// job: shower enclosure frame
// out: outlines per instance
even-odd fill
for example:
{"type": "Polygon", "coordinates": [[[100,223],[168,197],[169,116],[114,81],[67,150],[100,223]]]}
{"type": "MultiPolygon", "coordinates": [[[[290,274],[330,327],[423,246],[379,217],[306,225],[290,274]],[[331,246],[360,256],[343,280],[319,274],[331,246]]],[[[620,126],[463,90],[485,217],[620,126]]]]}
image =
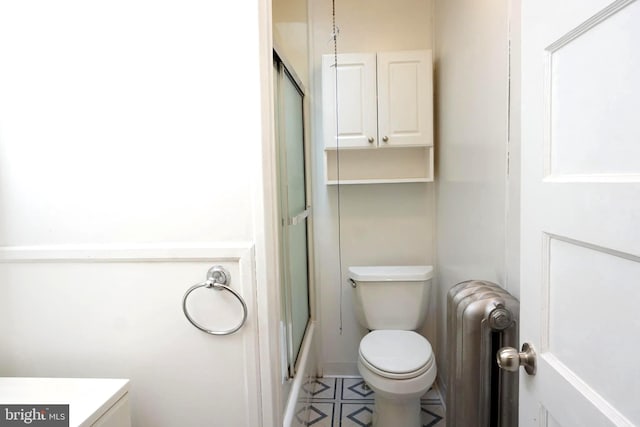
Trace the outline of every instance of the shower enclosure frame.
{"type": "Polygon", "coordinates": [[[278,236],[280,281],[282,370],[288,380],[294,378],[298,368],[302,346],[314,315],[313,304],[314,297],[313,292],[313,229],[311,203],[311,163],[308,130],[308,102],[302,82],[291,65],[278,51],[275,45],[273,51],[274,77],[275,123],[277,175],[278,215],[280,220],[278,236]],[[288,84],[289,90],[294,87],[300,97],[298,115],[301,120],[299,134],[302,140],[302,170],[304,198],[304,205],[294,212],[290,210],[289,190],[290,166],[287,155],[288,132],[286,120],[291,118],[285,110],[285,91],[288,84]],[[297,226],[305,226],[306,256],[302,257],[306,263],[306,315],[303,322],[300,317],[301,303],[298,299],[301,289],[295,287],[300,275],[294,273],[296,266],[291,252],[293,248],[292,240],[293,228],[297,226]]]}

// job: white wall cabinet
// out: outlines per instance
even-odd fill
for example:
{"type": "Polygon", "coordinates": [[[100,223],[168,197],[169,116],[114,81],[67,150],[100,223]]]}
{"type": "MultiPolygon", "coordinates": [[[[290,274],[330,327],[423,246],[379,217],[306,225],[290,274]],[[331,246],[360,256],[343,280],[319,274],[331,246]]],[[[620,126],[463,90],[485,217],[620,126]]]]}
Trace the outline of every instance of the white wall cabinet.
{"type": "Polygon", "coordinates": [[[323,122],[327,184],[335,184],[338,180],[342,183],[414,182],[433,181],[433,114],[432,55],[430,50],[396,52],[343,54],[337,55],[337,73],[334,55],[323,55],[323,122]]]}
{"type": "Polygon", "coordinates": [[[381,144],[387,144],[391,146],[400,146],[433,145],[433,105],[432,82],[432,60],[431,51],[381,52],[377,57],[378,123],[378,133],[381,144]]]}
{"type": "Polygon", "coordinates": [[[373,147],[377,139],[376,54],[339,54],[338,59],[337,74],[335,70],[335,55],[323,55],[323,123],[325,148],[329,149],[362,147],[366,148],[373,147]],[[340,92],[337,96],[336,86],[340,92]]]}

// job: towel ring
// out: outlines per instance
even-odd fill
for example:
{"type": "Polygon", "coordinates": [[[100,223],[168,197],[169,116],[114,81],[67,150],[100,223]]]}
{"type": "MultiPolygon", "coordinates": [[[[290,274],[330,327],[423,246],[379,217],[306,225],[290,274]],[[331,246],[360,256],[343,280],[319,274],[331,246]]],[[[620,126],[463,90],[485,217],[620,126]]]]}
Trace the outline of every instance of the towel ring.
{"type": "Polygon", "coordinates": [[[207,280],[189,288],[184,295],[182,304],[183,312],[190,323],[198,329],[206,333],[213,335],[229,335],[234,333],[243,327],[247,319],[248,313],[246,303],[239,293],[227,285],[230,281],[230,275],[227,270],[220,266],[213,266],[207,273],[207,280]],[[210,288],[221,291],[224,290],[231,292],[241,304],[243,312],[243,317],[240,323],[236,326],[228,330],[218,331],[207,329],[196,322],[190,315],[187,309],[187,298],[192,291],[202,287],[210,288]]]}

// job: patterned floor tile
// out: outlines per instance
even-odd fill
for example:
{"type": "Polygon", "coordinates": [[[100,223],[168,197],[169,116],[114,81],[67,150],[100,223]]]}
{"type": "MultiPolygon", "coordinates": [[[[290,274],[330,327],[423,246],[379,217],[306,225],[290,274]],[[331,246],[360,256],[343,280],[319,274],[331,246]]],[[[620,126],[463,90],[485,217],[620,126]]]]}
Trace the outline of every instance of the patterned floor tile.
{"type": "Polygon", "coordinates": [[[374,392],[367,386],[362,378],[342,378],[341,397],[342,400],[372,400],[374,392]]]}
{"type": "MultiPolygon", "coordinates": [[[[312,396],[309,412],[309,422],[303,425],[317,427],[370,427],[374,408],[374,392],[366,387],[362,378],[344,378],[326,377],[317,379],[306,385],[313,386],[316,394],[312,396]]],[[[442,427],[446,425],[444,416],[445,412],[441,402],[441,398],[437,390],[431,389],[421,399],[421,414],[423,427],[442,427]]]]}
{"type": "Polygon", "coordinates": [[[305,392],[309,394],[312,399],[332,399],[332,400],[336,398],[336,386],[337,378],[317,378],[303,385],[305,392]]]}
{"type": "Polygon", "coordinates": [[[421,407],[421,416],[423,427],[445,426],[445,412],[443,407],[440,403],[438,404],[425,404],[423,403],[421,407]]]}
{"type": "Polygon", "coordinates": [[[340,427],[370,427],[373,413],[373,403],[366,404],[360,403],[348,403],[342,402],[340,406],[340,427]]]}
{"type": "Polygon", "coordinates": [[[335,402],[312,402],[308,408],[309,418],[305,426],[322,427],[334,427],[335,425],[334,421],[335,417],[335,402]]]}

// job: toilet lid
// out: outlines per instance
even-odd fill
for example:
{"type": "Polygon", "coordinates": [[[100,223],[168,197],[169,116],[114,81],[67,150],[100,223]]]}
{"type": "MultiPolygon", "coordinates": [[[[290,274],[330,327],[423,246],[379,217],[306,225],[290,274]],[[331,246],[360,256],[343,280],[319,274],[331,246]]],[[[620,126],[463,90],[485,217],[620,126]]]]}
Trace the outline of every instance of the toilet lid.
{"type": "Polygon", "coordinates": [[[395,330],[375,330],[366,335],[360,342],[360,355],[369,365],[377,370],[391,374],[408,374],[423,370],[433,357],[431,346],[427,339],[413,331],[395,330]]]}

